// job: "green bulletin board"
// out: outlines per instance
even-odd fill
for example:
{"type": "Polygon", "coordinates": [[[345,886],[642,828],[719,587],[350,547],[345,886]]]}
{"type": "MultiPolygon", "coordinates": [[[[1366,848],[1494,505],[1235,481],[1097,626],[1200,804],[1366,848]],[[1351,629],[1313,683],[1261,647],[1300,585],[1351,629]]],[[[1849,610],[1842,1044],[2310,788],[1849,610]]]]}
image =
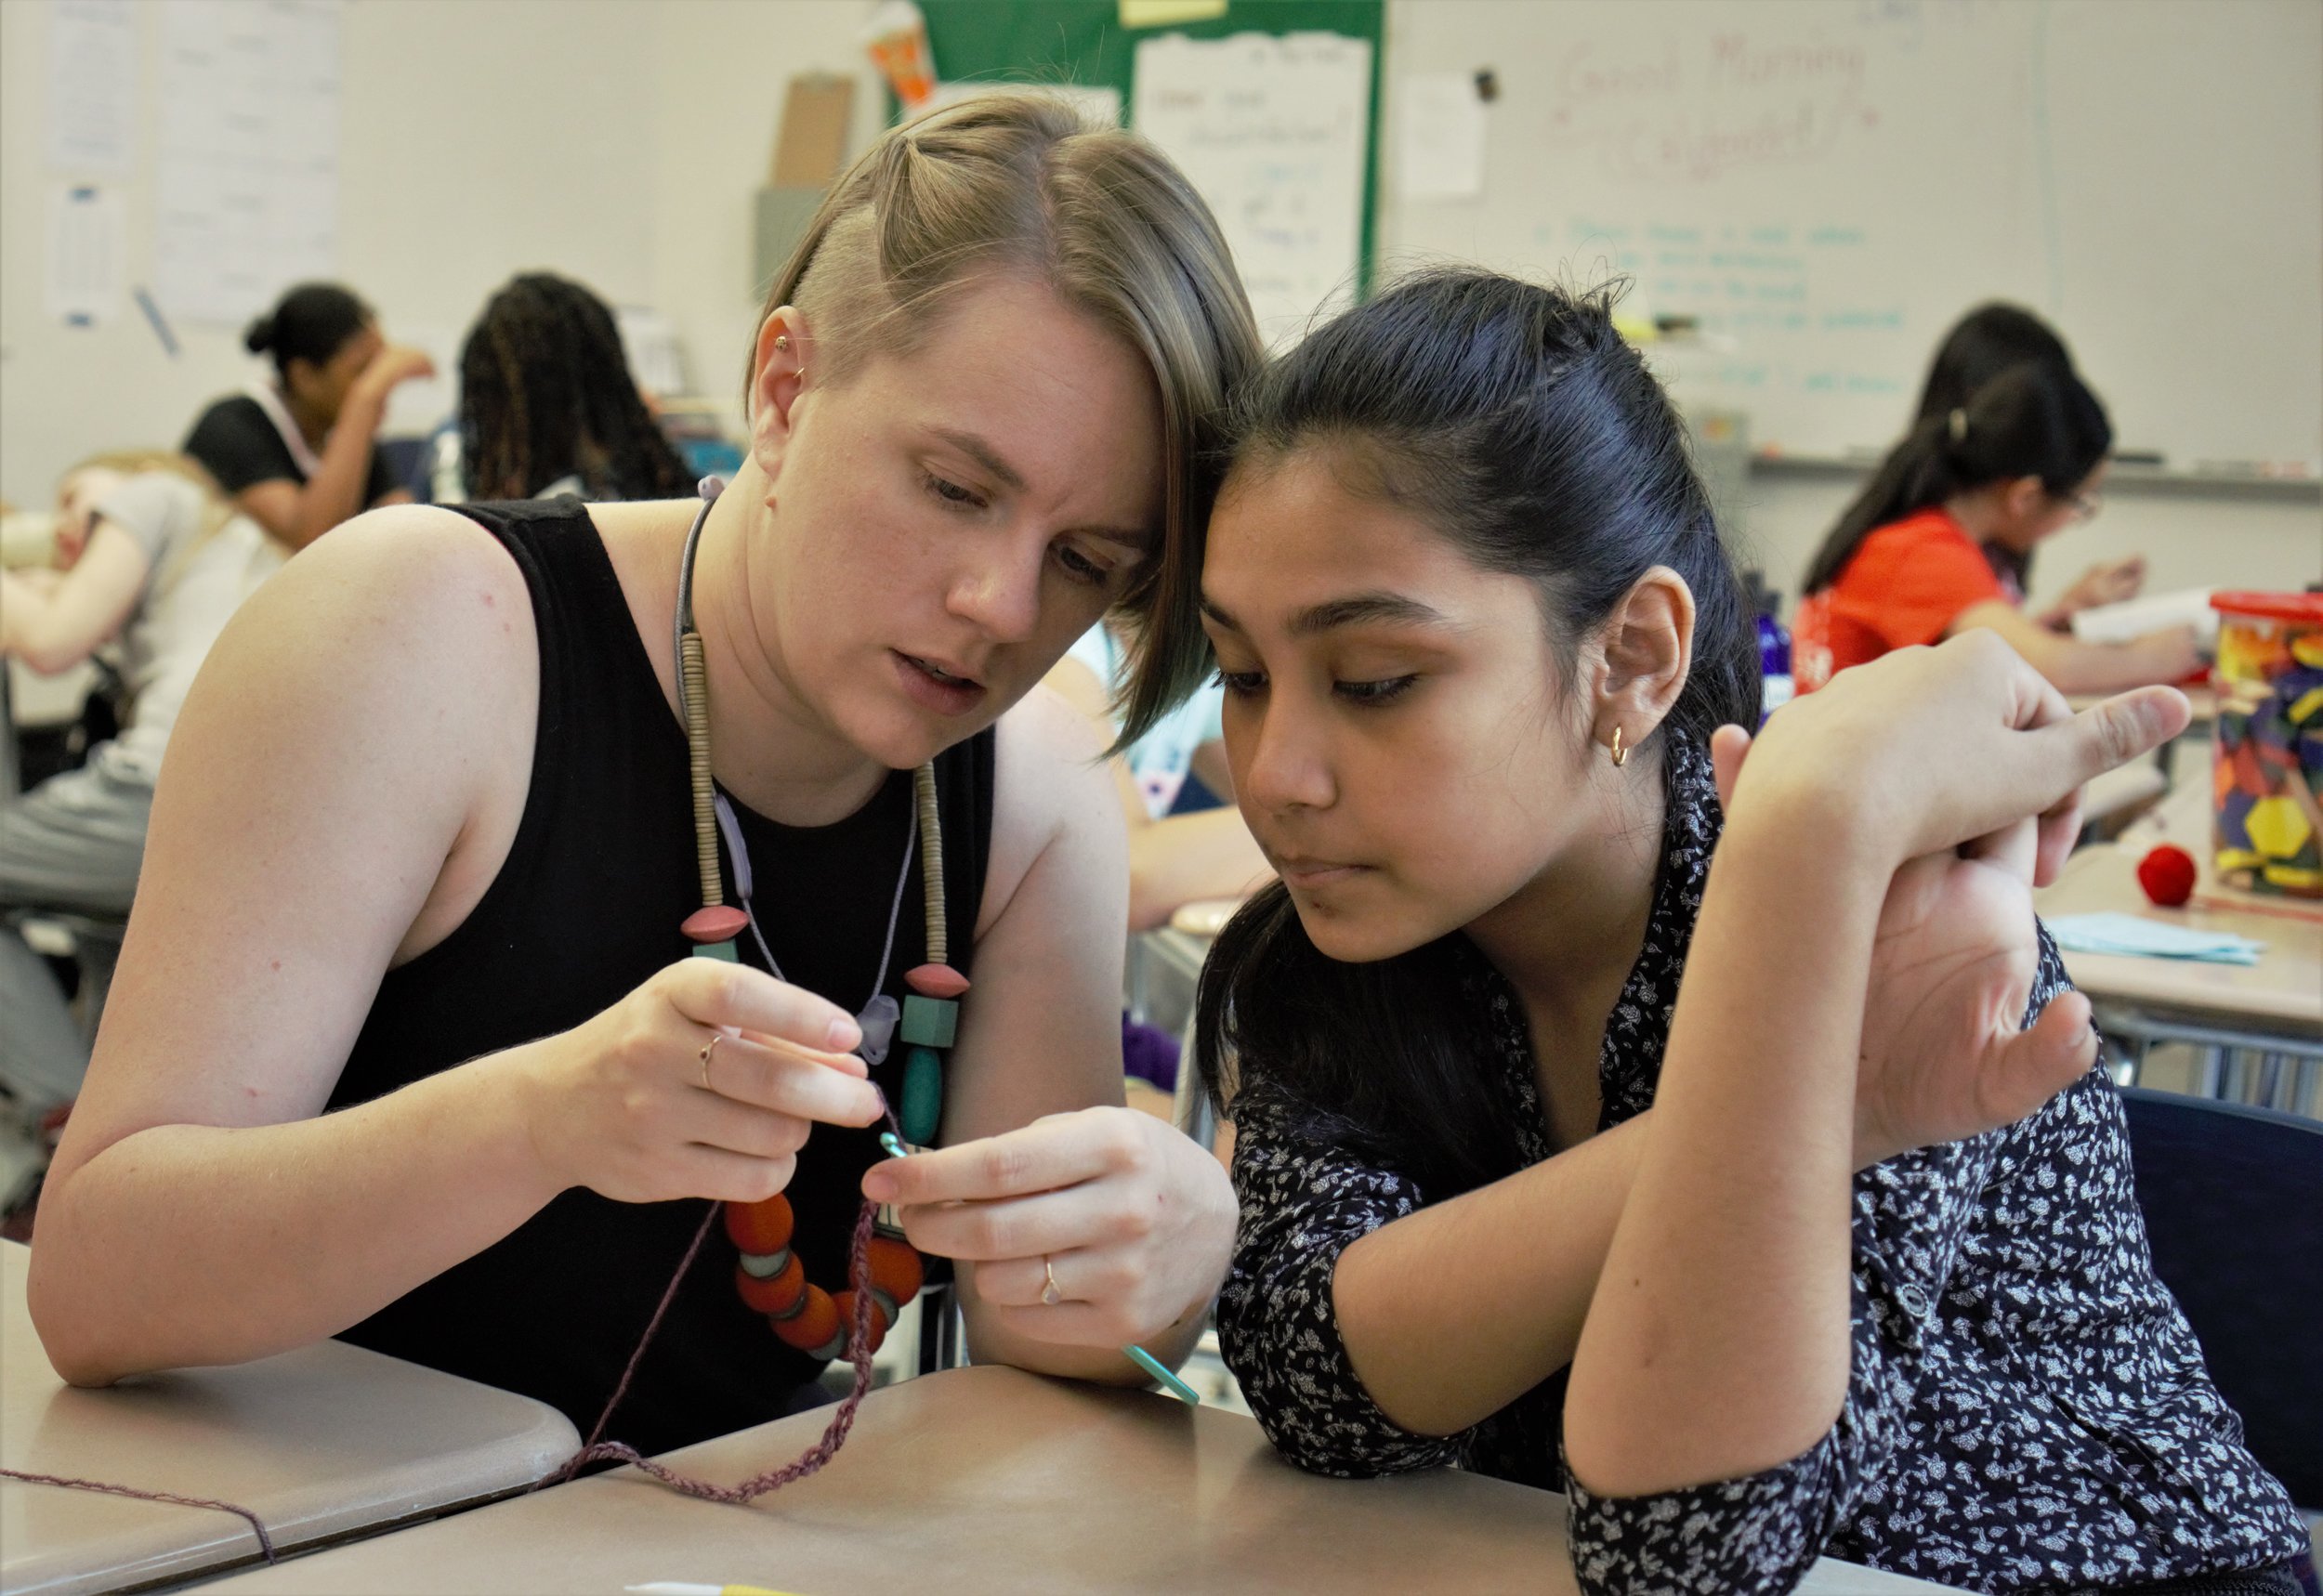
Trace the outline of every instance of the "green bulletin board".
{"type": "Polygon", "coordinates": [[[1121,27],[1119,0],[919,0],[928,26],[930,45],[940,81],[1109,86],[1119,91],[1125,117],[1133,102],[1135,47],[1144,38],[1171,33],[1206,40],[1243,33],[1334,33],[1370,42],[1371,72],[1357,273],[1358,296],[1368,296],[1372,280],[1377,196],[1385,0],[1231,0],[1222,17],[1131,31],[1121,27]]]}

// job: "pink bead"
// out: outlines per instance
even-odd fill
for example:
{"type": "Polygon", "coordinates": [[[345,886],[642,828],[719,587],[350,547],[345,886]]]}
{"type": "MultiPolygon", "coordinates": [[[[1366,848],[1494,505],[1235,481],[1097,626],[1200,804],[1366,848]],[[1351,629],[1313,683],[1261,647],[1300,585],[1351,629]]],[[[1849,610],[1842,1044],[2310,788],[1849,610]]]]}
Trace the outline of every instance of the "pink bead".
{"type": "Polygon", "coordinates": [[[693,943],[705,945],[730,940],[749,924],[745,911],[732,906],[711,906],[698,910],[682,922],[681,931],[693,943]]]}
{"type": "Polygon", "coordinates": [[[921,996],[937,999],[956,1000],[969,988],[970,981],[947,964],[929,963],[916,967],[906,973],[904,978],[908,987],[921,996]]]}

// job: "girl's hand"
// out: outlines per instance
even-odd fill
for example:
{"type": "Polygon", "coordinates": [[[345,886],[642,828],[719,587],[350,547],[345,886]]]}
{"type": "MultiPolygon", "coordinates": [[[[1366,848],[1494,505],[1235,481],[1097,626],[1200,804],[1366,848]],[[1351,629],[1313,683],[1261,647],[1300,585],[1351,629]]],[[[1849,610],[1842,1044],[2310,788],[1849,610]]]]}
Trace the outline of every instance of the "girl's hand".
{"type": "Polygon", "coordinates": [[[1722,728],[1713,745],[1731,826],[1795,828],[1829,855],[1836,868],[1860,868],[1887,877],[1907,861],[1991,836],[2028,818],[2036,820],[2033,879],[2045,883],[2060,867],[2079,831],[2079,789],[2093,776],[2135,758],[2185,728],[2191,712],[2184,696],[2168,687],[2124,692],[2076,716],[2054,687],[1993,633],[1976,627],[1933,648],[1904,648],[1837,674],[1828,686],[1785,705],[1752,740],[1736,727],[1722,728]]]}
{"type": "Polygon", "coordinates": [[[2093,564],[2057,599],[2042,619],[2058,629],[2069,624],[2071,617],[2082,610],[2133,599],[2141,591],[2146,564],[2143,555],[2133,555],[2116,560],[2093,564]]]}
{"type": "Polygon", "coordinates": [[[862,1179],[866,1197],[897,1204],[908,1238],[921,1250],[974,1263],[974,1291],[1009,1331],[1053,1343],[1110,1348],[1148,1340],[1206,1305],[1227,1272],[1237,1218],[1236,1200],[1223,1167],[1196,1143],[1156,1117],[1109,1105],[1046,1117],[1012,1132],[874,1165],[862,1179]],[[1053,1274],[1057,1302],[1043,1301],[1053,1274]]]}
{"type": "Polygon", "coordinates": [[[833,1003],[747,965],[689,957],[655,974],[621,1001],[573,1030],[505,1055],[522,1067],[532,1144],[558,1190],[581,1184],[616,1200],[640,1203],[702,1197],[741,1202],[760,1201],[785,1188],[813,1121],[864,1127],[882,1118],[884,1105],[862,1061],[847,1051],[861,1040],[857,1023],[833,1003]]]}
{"type": "Polygon", "coordinates": [[[425,351],[413,347],[384,345],[372,358],[356,378],[357,388],[370,399],[382,402],[395,386],[405,381],[433,377],[437,373],[432,360],[425,351]]]}

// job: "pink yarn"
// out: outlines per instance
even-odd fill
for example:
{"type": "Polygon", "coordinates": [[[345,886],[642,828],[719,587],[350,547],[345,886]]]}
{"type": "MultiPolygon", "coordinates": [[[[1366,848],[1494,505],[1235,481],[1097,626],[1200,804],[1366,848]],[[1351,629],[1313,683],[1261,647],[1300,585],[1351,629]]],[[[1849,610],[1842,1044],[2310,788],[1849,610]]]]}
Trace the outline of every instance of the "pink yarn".
{"type": "Polygon", "coordinates": [[[270,1564],[278,1560],[271,1537],[255,1511],[228,1501],[192,1498],[97,1481],[29,1472],[0,1467],[0,1477],[68,1488],[79,1489],[163,1503],[214,1510],[238,1515],[248,1523],[257,1537],[265,1561],[270,1564]]]}

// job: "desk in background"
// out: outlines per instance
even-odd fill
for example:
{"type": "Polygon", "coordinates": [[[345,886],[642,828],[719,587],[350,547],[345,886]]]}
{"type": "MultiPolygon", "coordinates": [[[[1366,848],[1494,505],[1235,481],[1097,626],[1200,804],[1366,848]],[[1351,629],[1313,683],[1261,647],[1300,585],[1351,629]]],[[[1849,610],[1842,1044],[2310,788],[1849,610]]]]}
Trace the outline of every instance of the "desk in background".
{"type": "MultiPolygon", "coordinates": [[[[281,1549],[367,1533],[507,1493],[545,1475],[578,1448],[578,1436],[563,1415],[536,1401],[333,1341],[244,1366],[150,1376],[104,1392],[71,1389],[51,1369],[26,1309],[29,1248],[0,1242],[0,1463],[14,1469],[234,1502],[256,1511],[281,1549]]],[[[257,1559],[259,1550],[246,1523],[233,1514],[0,1479],[0,1588],[10,1596],[59,1596],[198,1576],[257,1559]]]]}
{"type": "MultiPolygon", "coordinates": [[[[740,1510],[677,1496],[624,1469],[203,1588],[207,1592],[350,1592],[607,1593],[651,1580],[753,1584],[826,1596],[874,1588],[899,1590],[1089,1593],[1499,1591],[1573,1592],[1562,1496],[1450,1470],[1362,1482],[1306,1475],[1276,1457],[1253,1420],[1153,1394],[1056,1381],[994,1366],[933,1374],[870,1395],[844,1451],[820,1473],[740,1510]]],[[[810,1412],[676,1453],[672,1465],[722,1484],[794,1458],[820,1435],[828,1415],[810,1412]]],[[[1825,1560],[1800,1588],[1812,1596],[1882,1596],[1941,1589],[1825,1560]]]]}
{"type": "Polygon", "coordinates": [[[2318,1082],[2323,1082],[2323,902],[2248,893],[2218,883],[2211,867],[2211,821],[2207,745],[2188,748],[2175,788],[2157,809],[2130,827],[2118,842],[2083,848],[2069,859],[2056,882],[2035,896],[2043,917],[2093,912],[2131,912],[2174,923],[2247,935],[2266,945],[2258,964],[2249,966],[2067,952],[2067,971],[2096,1008],[2099,1028],[2126,1048],[2133,1074],[2151,1046],[2179,1042],[2202,1051],[2201,1092],[2314,1113],[2318,1082]],[[2221,905],[2168,909],[2152,906],[2135,879],[2136,865],[2149,849],[2164,841],[2184,848],[2198,864],[2198,896],[2221,905]]]}

